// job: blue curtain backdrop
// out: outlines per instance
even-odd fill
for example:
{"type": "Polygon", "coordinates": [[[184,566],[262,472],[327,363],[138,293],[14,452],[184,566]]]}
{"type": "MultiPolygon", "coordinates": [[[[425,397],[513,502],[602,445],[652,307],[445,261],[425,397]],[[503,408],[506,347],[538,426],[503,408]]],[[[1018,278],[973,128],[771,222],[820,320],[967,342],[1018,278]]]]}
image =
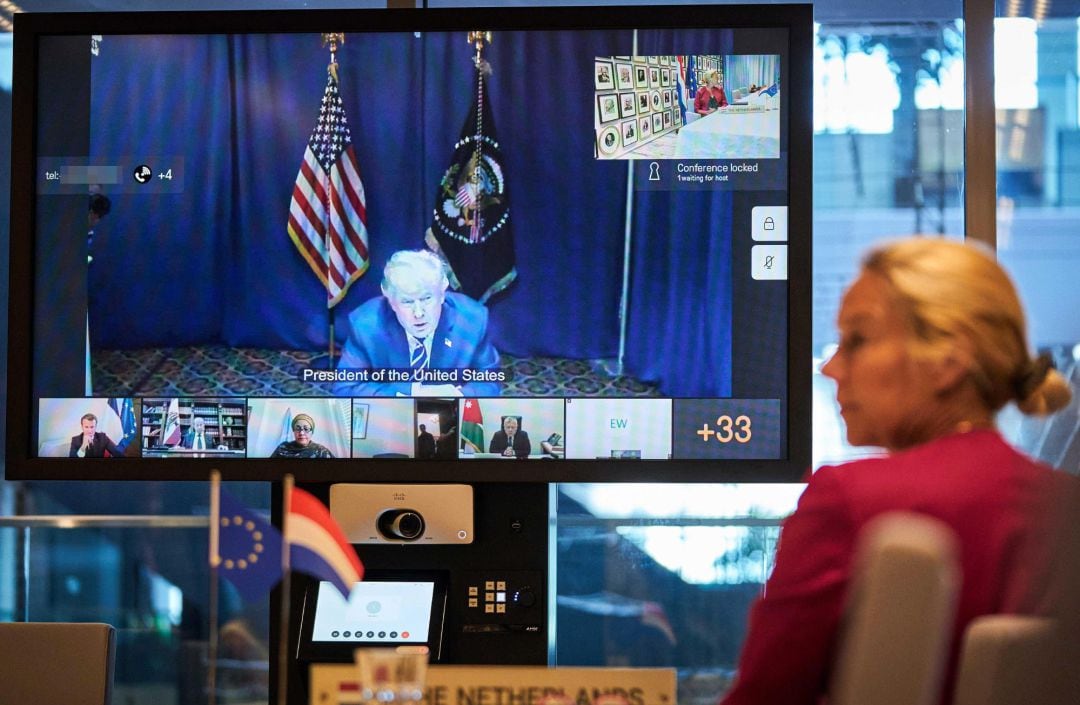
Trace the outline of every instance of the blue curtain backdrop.
{"type": "MultiPolygon", "coordinates": [[[[320,106],[329,54],[316,35],[107,37],[93,66],[92,158],[183,162],[184,188],[180,194],[114,193],[112,213],[97,227],[89,279],[92,346],[107,349],[216,344],[284,349],[324,350],[329,343],[324,289],[287,236],[286,226],[293,183],[320,106]]],[[[618,308],[622,274],[627,172],[625,162],[594,159],[592,58],[631,54],[631,32],[597,31],[576,33],[498,33],[485,55],[495,70],[487,84],[504,154],[519,277],[507,292],[490,302],[494,340],[501,353],[586,359],[614,357],[618,351],[618,308]]],[[[338,54],[340,83],[366,195],[372,266],[335,310],[340,343],[347,313],[378,293],[382,267],[393,251],[422,247],[435,192],[474,94],[471,48],[460,34],[350,34],[338,54]]],[[[730,388],[730,196],[721,192],[640,192],[635,204],[627,371],[673,396],[726,395],[730,388]],[[686,352],[691,346],[702,360],[687,367],[686,352]]],[[[724,52],[726,39],[718,33],[674,37],[657,35],[639,41],[639,53],[724,52]]]]}

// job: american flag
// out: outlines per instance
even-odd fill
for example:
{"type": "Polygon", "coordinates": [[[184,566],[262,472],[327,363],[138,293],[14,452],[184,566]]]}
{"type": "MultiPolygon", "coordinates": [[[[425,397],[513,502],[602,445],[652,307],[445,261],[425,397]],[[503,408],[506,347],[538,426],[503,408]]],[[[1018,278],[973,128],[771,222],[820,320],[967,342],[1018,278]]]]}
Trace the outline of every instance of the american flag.
{"type": "Polygon", "coordinates": [[[350,131],[335,75],[328,73],[327,85],[322,100],[317,124],[309,139],[294,187],[290,207],[288,230],[290,237],[312,269],[327,288],[327,308],[333,307],[344,297],[351,283],[361,276],[369,266],[368,235],[366,225],[366,202],[350,131]]]}

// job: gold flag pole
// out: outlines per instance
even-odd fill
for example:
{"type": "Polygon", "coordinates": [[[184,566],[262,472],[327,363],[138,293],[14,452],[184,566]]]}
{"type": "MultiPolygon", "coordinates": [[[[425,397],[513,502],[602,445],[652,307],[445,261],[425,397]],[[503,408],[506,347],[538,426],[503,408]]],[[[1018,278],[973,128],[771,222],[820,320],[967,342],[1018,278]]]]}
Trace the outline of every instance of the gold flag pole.
{"type": "Polygon", "coordinates": [[[476,50],[476,55],[474,61],[477,65],[480,63],[482,50],[485,44],[490,44],[492,41],[492,33],[488,31],[475,30],[468,33],[468,42],[474,46],[476,50]]]}
{"type": "Polygon", "coordinates": [[[322,46],[329,46],[330,54],[330,63],[327,69],[336,82],[338,80],[337,71],[337,66],[336,53],[338,48],[338,44],[345,44],[345,37],[344,33],[322,33],[322,46]]]}
{"type": "Polygon", "coordinates": [[[290,536],[289,515],[291,511],[291,498],[294,485],[294,476],[286,473],[282,485],[282,514],[281,525],[282,545],[281,558],[282,576],[280,594],[280,613],[278,651],[278,705],[287,705],[288,692],[289,640],[289,632],[291,601],[291,585],[290,536]]]}
{"type": "Polygon", "coordinates": [[[210,556],[209,617],[208,658],[208,669],[207,684],[209,705],[216,705],[218,643],[219,636],[218,623],[218,592],[219,568],[221,563],[220,548],[220,505],[221,475],[218,470],[212,470],[210,480],[210,518],[209,522],[210,556]]]}
{"type": "MultiPolygon", "coordinates": [[[[338,45],[345,43],[345,33],[321,33],[323,47],[329,46],[330,56],[330,62],[328,66],[328,72],[334,82],[338,84],[337,61],[336,56],[338,45]]],[[[335,354],[335,328],[333,307],[328,307],[329,344],[328,357],[328,369],[336,369],[335,354]]],[[[323,204],[326,213],[330,213],[329,193],[326,197],[327,202],[323,204]]]]}
{"type": "Polygon", "coordinates": [[[471,232],[471,241],[478,242],[480,238],[480,218],[481,210],[480,175],[482,159],[483,107],[484,75],[489,72],[489,68],[482,58],[482,51],[485,45],[492,43],[492,32],[479,30],[469,31],[467,36],[469,43],[473,45],[476,52],[473,60],[477,73],[477,116],[476,131],[474,137],[474,151],[472,161],[472,172],[469,176],[473,198],[475,199],[471,232]]]}

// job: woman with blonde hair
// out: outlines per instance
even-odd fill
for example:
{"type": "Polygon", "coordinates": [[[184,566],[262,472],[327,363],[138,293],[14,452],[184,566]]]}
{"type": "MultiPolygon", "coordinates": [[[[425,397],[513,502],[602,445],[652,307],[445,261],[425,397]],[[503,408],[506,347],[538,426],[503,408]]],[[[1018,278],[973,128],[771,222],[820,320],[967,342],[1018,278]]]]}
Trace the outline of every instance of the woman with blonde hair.
{"type": "Polygon", "coordinates": [[[1047,574],[1054,551],[1056,498],[1075,489],[1075,479],[1020,454],[1003,440],[993,425],[996,412],[1012,400],[1025,413],[1048,414],[1069,404],[1071,389],[1046,356],[1032,356],[1023,311],[1012,282],[990,254],[978,247],[942,239],[914,238],[876,248],[865,258],[860,274],[845,294],[838,316],[839,347],[821,371],[835,381],[837,399],[851,445],[882,447],[887,455],[819,469],[809,481],[796,510],[783,527],[774,569],[763,598],[754,605],[736,682],[722,704],[812,704],[825,696],[857,535],[869,520],[888,511],[913,511],[936,518],[954,530],[960,547],[961,587],[941,702],[949,703],[961,633],[974,618],[991,613],[1041,613],[1049,601],[1047,574]]]}
{"type": "Polygon", "coordinates": [[[694,101],[694,111],[700,115],[707,115],[714,112],[718,109],[727,106],[728,102],[722,86],[719,71],[711,70],[705,74],[704,79],[705,84],[698,89],[694,101]]]}

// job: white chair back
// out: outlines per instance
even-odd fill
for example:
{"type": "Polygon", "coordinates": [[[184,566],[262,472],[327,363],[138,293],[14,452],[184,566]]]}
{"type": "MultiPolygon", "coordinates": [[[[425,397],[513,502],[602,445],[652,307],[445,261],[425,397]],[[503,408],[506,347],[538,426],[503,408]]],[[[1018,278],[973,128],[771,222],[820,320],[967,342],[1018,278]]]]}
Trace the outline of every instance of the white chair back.
{"type": "Polygon", "coordinates": [[[955,617],[955,606],[959,583],[956,540],[951,529],[935,519],[908,513],[889,513],[872,521],[860,536],[840,644],[829,693],[829,705],[932,705],[940,695],[947,651],[955,617]]]}

